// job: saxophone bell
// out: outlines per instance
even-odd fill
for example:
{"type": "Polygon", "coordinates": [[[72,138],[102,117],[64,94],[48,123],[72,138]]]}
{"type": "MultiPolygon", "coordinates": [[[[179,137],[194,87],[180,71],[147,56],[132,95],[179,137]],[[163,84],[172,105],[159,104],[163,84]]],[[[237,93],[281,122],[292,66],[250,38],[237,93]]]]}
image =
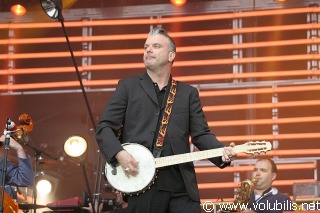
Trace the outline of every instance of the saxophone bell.
{"type": "Polygon", "coordinates": [[[251,180],[247,179],[243,181],[242,181],[239,188],[238,192],[236,196],[236,201],[234,202],[241,204],[248,204],[251,199],[253,192],[255,184],[257,184],[258,180],[257,179],[253,179],[251,180]]]}
{"type": "Polygon", "coordinates": [[[240,208],[248,204],[250,201],[253,193],[254,187],[257,183],[258,181],[257,179],[253,179],[251,180],[247,179],[243,181],[239,184],[238,192],[237,190],[235,201],[234,199],[234,202],[229,204],[227,209],[221,209],[217,212],[222,213],[226,213],[244,211],[242,210],[245,210],[240,208]]]}

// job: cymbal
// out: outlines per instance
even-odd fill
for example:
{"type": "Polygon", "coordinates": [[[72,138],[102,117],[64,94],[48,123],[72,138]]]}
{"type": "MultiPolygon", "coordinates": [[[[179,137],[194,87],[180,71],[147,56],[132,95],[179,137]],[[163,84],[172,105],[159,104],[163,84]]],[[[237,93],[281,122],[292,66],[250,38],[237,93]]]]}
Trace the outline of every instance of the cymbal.
{"type": "MultiPolygon", "coordinates": [[[[22,204],[18,204],[19,208],[19,209],[23,210],[27,210],[34,209],[34,204],[24,203],[22,204]]],[[[36,208],[44,208],[47,206],[45,205],[40,205],[36,204],[36,208]]]]}

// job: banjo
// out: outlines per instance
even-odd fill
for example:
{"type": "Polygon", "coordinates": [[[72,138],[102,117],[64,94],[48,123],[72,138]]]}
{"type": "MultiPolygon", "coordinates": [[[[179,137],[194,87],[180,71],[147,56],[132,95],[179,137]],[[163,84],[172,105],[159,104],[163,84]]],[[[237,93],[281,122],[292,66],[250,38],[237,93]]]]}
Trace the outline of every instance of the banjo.
{"type": "MultiPolygon", "coordinates": [[[[222,156],[224,148],[220,148],[201,151],[157,158],[154,158],[152,153],[145,147],[139,144],[133,143],[126,143],[122,145],[124,149],[132,155],[139,163],[139,173],[135,176],[127,176],[124,171],[120,165],[113,166],[107,163],[106,162],[105,169],[105,175],[108,181],[113,188],[127,195],[137,195],[146,191],[153,183],[156,177],[157,168],[159,168],[188,162],[222,156]]],[[[271,143],[266,141],[260,141],[262,142],[255,141],[257,142],[248,142],[244,144],[235,146],[232,148],[235,153],[243,152],[249,154],[254,154],[264,152],[271,150],[271,143]]]]}

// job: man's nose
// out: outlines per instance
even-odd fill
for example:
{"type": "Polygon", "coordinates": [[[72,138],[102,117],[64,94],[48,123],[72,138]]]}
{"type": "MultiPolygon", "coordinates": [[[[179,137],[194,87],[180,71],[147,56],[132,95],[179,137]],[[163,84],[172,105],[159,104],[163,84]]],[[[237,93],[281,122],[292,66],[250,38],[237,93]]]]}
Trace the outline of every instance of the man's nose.
{"type": "Polygon", "coordinates": [[[146,52],[152,52],[152,47],[150,46],[148,47],[146,47],[146,52]]]}

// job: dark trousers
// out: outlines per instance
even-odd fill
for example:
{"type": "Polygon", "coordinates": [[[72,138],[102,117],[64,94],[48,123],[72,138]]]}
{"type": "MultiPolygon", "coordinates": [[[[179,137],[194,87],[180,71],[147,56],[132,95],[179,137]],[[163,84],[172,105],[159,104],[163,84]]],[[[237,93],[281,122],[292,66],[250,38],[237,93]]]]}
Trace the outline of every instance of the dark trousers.
{"type": "Polygon", "coordinates": [[[200,213],[200,202],[193,201],[187,193],[176,193],[164,191],[158,191],[155,185],[151,187],[151,188],[144,193],[136,196],[130,196],[128,199],[128,213],[200,213]]]}

